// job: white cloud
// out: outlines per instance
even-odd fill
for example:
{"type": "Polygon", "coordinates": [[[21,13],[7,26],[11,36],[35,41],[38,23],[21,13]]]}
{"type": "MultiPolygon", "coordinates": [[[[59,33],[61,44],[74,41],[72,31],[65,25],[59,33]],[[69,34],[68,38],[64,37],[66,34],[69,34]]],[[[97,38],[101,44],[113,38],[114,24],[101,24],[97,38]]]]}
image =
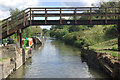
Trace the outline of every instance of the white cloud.
{"type": "Polygon", "coordinates": [[[61,3],[65,6],[73,6],[86,7],[91,7],[91,4],[95,4],[102,1],[110,1],[108,0],[62,0],[63,3],[61,3]]]}
{"type": "Polygon", "coordinates": [[[48,29],[49,31],[52,25],[47,26],[49,25],[45,26],[39,26],[43,29],[48,29]]]}
{"type": "MultiPolygon", "coordinates": [[[[21,10],[22,10],[26,8],[31,7],[43,6],[42,3],[45,2],[61,2],[63,7],[68,6],[66,7],[75,6],[73,5],[81,7],[79,6],[81,6],[85,7],[83,6],[91,6],[92,3],[96,3],[98,1],[102,1],[100,0],[0,0],[0,19],[7,18],[9,15],[10,17],[9,10],[8,12],[9,8],[14,8],[12,9],[17,8],[21,10]],[[78,4],[74,4],[74,2],[78,2],[78,4]],[[69,5],[68,2],[71,2],[69,5]]],[[[107,0],[102,0],[105,1],[109,1],[107,0]]]]}
{"type": "Polygon", "coordinates": [[[39,0],[0,0],[0,6],[8,8],[16,8],[21,9],[31,6],[35,6],[39,4],[38,1],[39,0]]]}
{"type": "Polygon", "coordinates": [[[2,20],[8,17],[9,17],[9,11],[4,11],[0,10],[0,20],[2,20]]]}
{"type": "Polygon", "coordinates": [[[15,9],[13,8],[17,8],[21,10],[22,10],[29,7],[34,7],[38,6],[39,3],[40,5],[39,0],[0,0],[0,9],[1,7],[0,12],[0,20],[7,18],[9,15],[10,17],[9,9],[11,8],[15,9]]]}

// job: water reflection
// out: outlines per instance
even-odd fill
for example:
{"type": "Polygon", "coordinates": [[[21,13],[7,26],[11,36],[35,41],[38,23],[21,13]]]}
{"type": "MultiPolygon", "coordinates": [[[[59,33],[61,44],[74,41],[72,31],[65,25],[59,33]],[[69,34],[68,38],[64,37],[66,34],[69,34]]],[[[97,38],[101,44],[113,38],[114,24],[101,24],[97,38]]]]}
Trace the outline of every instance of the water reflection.
{"type": "Polygon", "coordinates": [[[33,51],[33,56],[31,60],[30,60],[23,66],[12,74],[9,78],[95,78],[102,77],[106,77],[108,76],[99,70],[94,69],[88,66],[89,65],[85,62],[82,62],[80,55],[80,49],[76,48],[72,46],[67,45],[61,41],[51,40],[45,40],[47,41],[43,44],[45,45],[35,45],[33,48],[32,53],[33,51]]]}

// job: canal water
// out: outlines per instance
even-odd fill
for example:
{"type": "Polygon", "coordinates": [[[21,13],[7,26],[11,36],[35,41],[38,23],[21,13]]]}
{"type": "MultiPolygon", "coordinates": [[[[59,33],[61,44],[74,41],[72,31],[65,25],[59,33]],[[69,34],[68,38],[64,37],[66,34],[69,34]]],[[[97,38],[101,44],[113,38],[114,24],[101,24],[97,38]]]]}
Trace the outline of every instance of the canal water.
{"type": "Polygon", "coordinates": [[[64,42],[52,39],[47,39],[43,45],[34,45],[33,50],[32,48],[33,57],[26,62],[26,64],[21,67],[17,70],[12,73],[9,77],[10,78],[104,78],[109,77],[109,76],[105,74],[105,73],[98,69],[94,68],[93,68],[87,64],[88,63],[82,61],[82,59],[80,55],[81,54],[80,49],[74,47],[70,45],[66,45],[64,42]]]}

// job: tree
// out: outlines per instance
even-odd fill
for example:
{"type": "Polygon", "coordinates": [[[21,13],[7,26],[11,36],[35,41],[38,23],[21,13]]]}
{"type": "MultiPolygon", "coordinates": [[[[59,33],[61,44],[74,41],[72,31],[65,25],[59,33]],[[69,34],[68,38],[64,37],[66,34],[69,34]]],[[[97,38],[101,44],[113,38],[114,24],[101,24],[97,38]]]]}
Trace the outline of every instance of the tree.
{"type": "Polygon", "coordinates": [[[47,36],[51,36],[48,34],[50,34],[50,30],[46,29],[41,30],[43,31],[43,35],[47,36]]]}
{"type": "MultiPolygon", "coordinates": [[[[13,16],[12,19],[16,19],[16,16],[13,15],[17,14],[19,11],[20,13],[20,10],[16,8],[15,10],[11,8],[10,9],[9,11],[11,16],[13,16]]],[[[18,23],[16,21],[15,23],[10,26],[10,27],[14,27],[18,25],[18,23]]],[[[16,36],[18,35],[14,34],[11,36],[14,40],[16,40],[16,36]]]]}
{"type": "MultiPolygon", "coordinates": [[[[23,33],[22,33],[22,38],[25,38],[25,37],[30,37],[36,33],[42,33],[42,29],[40,28],[40,26],[31,26],[23,30],[23,33]]],[[[12,19],[15,20],[19,17],[19,18],[23,16],[23,14],[22,13],[18,15],[15,15],[16,14],[20,12],[20,10],[16,8],[16,9],[12,9],[11,7],[9,11],[10,11],[10,15],[13,16],[12,19]],[[14,15],[15,15],[15,16],[14,15]]],[[[22,23],[22,21],[19,21],[19,23],[18,22],[15,22],[14,24],[12,24],[12,27],[16,27],[17,25],[22,23]]],[[[15,34],[12,36],[13,39],[16,39],[16,34],[15,34]]]]}
{"type": "Polygon", "coordinates": [[[10,10],[10,15],[12,16],[20,12],[20,10],[16,8],[15,10],[11,8],[10,8],[9,12],[10,10]]]}
{"type": "Polygon", "coordinates": [[[36,33],[42,33],[42,28],[39,26],[33,26],[29,27],[31,28],[31,36],[35,34],[36,33]]]}

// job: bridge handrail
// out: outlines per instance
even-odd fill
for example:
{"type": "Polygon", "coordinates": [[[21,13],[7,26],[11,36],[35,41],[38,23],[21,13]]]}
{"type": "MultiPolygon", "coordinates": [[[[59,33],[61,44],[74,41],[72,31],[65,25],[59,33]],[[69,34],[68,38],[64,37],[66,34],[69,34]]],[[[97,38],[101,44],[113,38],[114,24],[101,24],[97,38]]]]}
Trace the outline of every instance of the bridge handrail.
{"type": "Polygon", "coordinates": [[[31,7],[28,9],[32,8],[30,9],[46,9],[44,8],[49,9],[61,9],[59,8],[64,9],[74,9],[77,8],[78,9],[85,8],[83,9],[88,8],[120,8],[120,7],[31,7]]]}
{"type": "MultiPolygon", "coordinates": [[[[120,7],[48,7],[46,8],[46,7],[30,7],[30,8],[27,8],[15,14],[15,15],[11,16],[1,21],[0,21],[0,23],[6,20],[8,20],[8,19],[13,17],[29,9],[74,9],[77,8],[77,9],[82,9],[83,8],[84,9],[88,8],[89,10],[90,8],[99,8],[100,9],[100,8],[104,8],[104,9],[107,8],[108,9],[108,8],[120,8],[120,7]]],[[[84,10],[78,10],[78,11],[84,11],[84,10]]],[[[48,11],[52,11],[52,10],[48,10],[48,11]]],[[[67,11],[67,10],[63,10],[63,11],[67,11]]],[[[56,12],[57,10],[55,10],[56,12]]],[[[42,10],[45,11],[45,10],[42,10]]],[[[58,10],[59,11],[59,10],[58,10]]],[[[74,11],[74,10],[73,10],[74,11]]],[[[99,10],[98,11],[99,11],[99,10]]]]}
{"type": "Polygon", "coordinates": [[[29,14],[28,13],[30,12],[29,8],[27,8],[19,12],[14,15],[7,18],[1,21],[0,22],[0,26],[2,29],[2,33],[6,31],[8,32],[6,33],[9,33],[9,29],[13,28],[12,25],[16,25],[17,27],[16,23],[19,25],[21,22],[22,21],[24,21],[23,23],[25,24],[25,21],[27,19],[26,16],[27,18],[29,14]],[[25,18],[24,19],[24,17],[25,17],[25,18]],[[17,22],[18,22],[19,23],[17,23],[17,22]],[[9,26],[8,27],[8,25],[9,25],[9,26]]]}
{"type": "Polygon", "coordinates": [[[32,19],[30,19],[36,17],[34,16],[41,17],[41,14],[40,13],[36,14],[33,12],[40,11],[44,11],[44,14],[43,12],[42,17],[45,17],[45,24],[47,24],[47,17],[51,17],[52,16],[53,18],[53,15],[59,16],[60,18],[60,24],[62,24],[62,19],[61,17],[65,15],[65,16],[67,15],[61,12],[64,11],[62,12],[67,12],[69,15],[66,16],[71,16],[71,15],[75,17],[75,22],[76,25],[77,23],[77,19],[76,17],[79,16],[89,16],[90,24],[92,24],[92,16],[103,16],[105,17],[105,21],[106,25],[107,23],[108,18],[106,17],[114,15],[115,17],[119,15],[120,13],[119,11],[118,11],[120,7],[29,7],[31,8],[27,8],[19,12],[14,15],[7,18],[1,21],[0,22],[0,26],[2,29],[2,33],[7,31],[7,34],[9,34],[9,30],[13,28],[14,27],[14,28],[18,25],[16,24],[20,25],[18,24],[23,24],[24,27],[25,25],[27,20],[29,20],[31,25],[32,21],[32,19]],[[57,14],[50,14],[49,11],[58,11],[60,12],[56,15],[57,14]],[[69,14],[69,11],[73,11],[72,15],[70,12],[69,14]],[[100,13],[94,13],[98,11],[100,13]],[[111,10],[112,8],[112,12],[110,12],[111,10]],[[84,12],[86,11],[87,13],[84,12]],[[13,25],[14,25],[16,26],[12,26],[13,25]],[[79,12],[80,10],[80,14],[79,12]],[[102,11],[102,15],[101,13],[102,11]]]}
{"type": "Polygon", "coordinates": [[[85,9],[86,8],[90,8],[88,9],[93,8],[108,8],[106,9],[111,8],[120,8],[120,7],[46,7],[48,8],[44,7],[30,7],[28,8],[27,8],[17,13],[16,14],[5,19],[0,21],[0,23],[6,20],[19,14],[29,9],[75,9],[75,8],[79,9],[84,8],[85,9]]]}
{"type": "Polygon", "coordinates": [[[8,20],[8,19],[13,17],[29,9],[30,8],[27,8],[19,12],[14,15],[7,18],[1,21],[0,22],[0,23],[6,20],[8,20]]]}

